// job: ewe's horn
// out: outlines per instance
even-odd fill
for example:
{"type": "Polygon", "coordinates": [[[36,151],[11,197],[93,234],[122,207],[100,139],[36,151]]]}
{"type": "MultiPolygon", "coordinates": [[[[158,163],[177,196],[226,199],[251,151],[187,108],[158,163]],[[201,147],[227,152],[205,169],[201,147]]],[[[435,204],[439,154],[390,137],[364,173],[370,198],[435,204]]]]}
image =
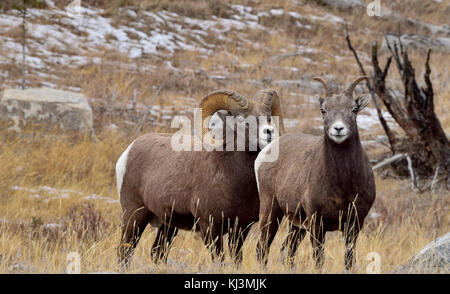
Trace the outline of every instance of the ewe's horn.
{"type": "Polygon", "coordinates": [[[280,136],[284,134],[285,132],[282,113],[280,99],[276,91],[272,89],[266,89],[258,92],[254,95],[253,99],[258,102],[262,103],[271,109],[271,115],[274,116],[278,116],[279,118],[279,134],[280,136]]]}
{"type": "Polygon", "coordinates": [[[329,88],[329,87],[324,79],[320,77],[314,77],[313,80],[314,80],[321,83],[323,86],[326,92],[325,95],[326,98],[331,92],[329,88]]]}
{"type": "Polygon", "coordinates": [[[212,115],[219,110],[226,110],[233,113],[237,110],[247,109],[248,105],[248,100],[241,95],[231,90],[226,89],[222,89],[210,93],[203,98],[199,105],[202,110],[202,134],[204,139],[207,138],[209,142],[212,142],[214,146],[218,143],[217,145],[221,145],[221,142],[215,142],[209,133],[208,129],[203,127],[204,120],[208,118],[208,125],[209,119],[212,115]]]}
{"type": "Polygon", "coordinates": [[[366,80],[370,79],[366,76],[361,76],[357,78],[356,79],[353,83],[351,83],[347,89],[346,88],[345,94],[351,97],[353,97],[353,92],[357,84],[358,85],[362,80],[366,80]]]}

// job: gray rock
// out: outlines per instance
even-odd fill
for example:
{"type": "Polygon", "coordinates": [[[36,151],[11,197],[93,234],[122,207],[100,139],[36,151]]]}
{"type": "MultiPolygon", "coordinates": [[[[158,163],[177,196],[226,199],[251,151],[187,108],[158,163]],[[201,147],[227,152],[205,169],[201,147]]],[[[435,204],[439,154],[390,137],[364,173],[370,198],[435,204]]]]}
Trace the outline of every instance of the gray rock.
{"type": "Polygon", "coordinates": [[[319,0],[319,2],[320,2],[327,5],[336,7],[343,10],[348,10],[348,9],[365,7],[365,5],[364,1],[360,0],[319,0]]]}
{"type": "Polygon", "coordinates": [[[0,119],[9,121],[10,129],[20,132],[25,125],[32,123],[55,126],[65,130],[89,131],[92,130],[93,120],[92,110],[83,94],[47,88],[32,88],[27,90],[13,89],[9,89],[5,90],[3,96],[0,100],[0,119]]]}
{"type": "Polygon", "coordinates": [[[393,270],[393,273],[450,273],[450,232],[433,241],[425,246],[422,250],[407,263],[400,266],[393,270]]]}

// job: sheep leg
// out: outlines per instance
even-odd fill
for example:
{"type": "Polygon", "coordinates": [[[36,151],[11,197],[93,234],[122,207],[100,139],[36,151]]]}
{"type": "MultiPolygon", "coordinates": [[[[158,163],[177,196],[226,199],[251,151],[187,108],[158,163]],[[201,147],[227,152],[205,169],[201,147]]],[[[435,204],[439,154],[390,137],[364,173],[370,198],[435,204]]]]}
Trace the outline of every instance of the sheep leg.
{"type": "Polygon", "coordinates": [[[235,263],[239,266],[241,264],[243,257],[242,247],[249,232],[249,229],[241,228],[239,228],[236,233],[233,229],[229,234],[228,239],[228,243],[230,251],[230,254],[233,261],[235,263]]]}
{"type": "Polygon", "coordinates": [[[295,255],[297,248],[304,238],[306,234],[306,229],[297,227],[297,226],[291,224],[289,227],[289,231],[288,235],[283,243],[280,251],[283,251],[287,249],[287,258],[286,262],[289,267],[292,267],[294,263],[295,255]]]}
{"type": "Polygon", "coordinates": [[[263,202],[261,206],[260,219],[260,231],[261,231],[259,240],[257,244],[257,250],[256,252],[258,261],[265,266],[267,265],[270,246],[275,236],[279,226],[279,222],[280,222],[283,216],[283,212],[280,207],[277,201],[274,198],[272,202],[268,205],[263,202]],[[264,210],[264,205],[267,207],[264,210]]]}
{"type": "Polygon", "coordinates": [[[344,257],[345,265],[346,270],[350,270],[352,269],[355,262],[354,251],[354,250],[359,232],[360,231],[356,228],[352,228],[354,229],[349,230],[346,232],[344,232],[345,249],[345,253],[344,257]]]}
{"type": "Polygon", "coordinates": [[[160,259],[164,263],[166,263],[168,257],[169,251],[174,239],[178,232],[178,229],[175,227],[170,227],[164,224],[158,228],[158,229],[155,241],[153,242],[151,253],[152,259],[156,264],[160,259]]]}
{"type": "Polygon", "coordinates": [[[208,229],[202,231],[205,246],[210,250],[213,263],[217,260],[222,263],[224,260],[224,254],[223,237],[222,230],[221,226],[216,226],[210,225],[208,229]]]}
{"type": "Polygon", "coordinates": [[[118,256],[119,262],[121,269],[128,269],[134,250],[137,245],[142,234],[150,220],[150,212],[143,207],[137,207],[133,209],[124,209],[124,211],[122,219],[123,223],[122,228],[122,236],[120,244],[118,248],[118,256]]]}
{"type": "Polygon", "coordinates": [[[320,221],[320,224],[315,224],[312,228],[312,232],[310,238],[312,244],[313,250],[313,258],[315,262],[316,268],[317,269],[321,269],[323,265],[324,261],[324,251],[325,235],[326,233],[323,227],[323,225],[320,221]]]}

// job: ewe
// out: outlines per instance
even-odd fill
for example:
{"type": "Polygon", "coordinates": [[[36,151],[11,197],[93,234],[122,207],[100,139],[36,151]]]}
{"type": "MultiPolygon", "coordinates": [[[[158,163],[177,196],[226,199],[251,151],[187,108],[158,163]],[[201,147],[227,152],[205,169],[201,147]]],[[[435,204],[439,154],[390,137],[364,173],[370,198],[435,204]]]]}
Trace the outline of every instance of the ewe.
{"type": "Polygon", "coordinates": [[[261,151],[255,162],[255,169],[260,197],[260,225],[261,233],[257,248],[257,256],[260,261],[266,263],[268,252],[281,220],[285,214],[289,221],[289,241],[285,241],[282,249],[287,249],[288,262],[292,264],[297,247],[306,234],[306,230],[310,230],[314,258],[318,269],[323,265],[325,235],[327,231],[343,230],[346,248],[345,257],[345,267],[350,270],[354,261],[353,251],[358,234],[363,225],[365,218],[375,199],[375,189],[374,178],[370,164],[360,142],[356,120],[357,115],[369,102],[370,96],[366,94],[354,99],[353,90],[358,83],[368,77],[358,77],[347,89],[344,93],[331,93],[323,79],[314,78],[322,83],[326,91],[325,97],[319,99],[324,122],[324,135],[320,137],[299,133],[286,134],[270,144],[261,151]],[[273,146],[279,146],[279,159],[273,162],[265,162],[264,159],[273,146]]]}

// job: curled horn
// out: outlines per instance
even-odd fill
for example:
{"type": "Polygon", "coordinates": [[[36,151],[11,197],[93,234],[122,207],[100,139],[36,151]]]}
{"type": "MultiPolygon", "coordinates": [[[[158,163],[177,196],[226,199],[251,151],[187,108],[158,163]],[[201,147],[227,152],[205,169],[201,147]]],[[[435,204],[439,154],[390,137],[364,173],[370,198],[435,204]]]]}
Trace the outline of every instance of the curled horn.
{"type": "Polygon", "coordinates": [[[209,119],[207,125],[212,115],[219,110],[226,110],[233,113],[237,110],[242,110],[248,108],[248,100],[244,97],[237,93],[231,90],[224,89],[222,90],[218,90],[210,93],[203,98],[199,105],[202,110],[202,134],[203,138],[207,138],[209,140],[206,142],[212,142],[214,146],[223,144],[220,142],[215,142],[211,136],[208,129],[203,127],[205,119],[209,119]]]}
{"type": "Polygon", "coordinates": [[[368,80],[368,77],[366,76],[361,76],[357,78],[356,79],[356,80],[350,84],[348,88],[345,90],[345,94],[351,97],[353,97],[353,92],[356,86],[360,82],[363,80],[368,80]]]}
{"type": "Polygon", "coordinates": [[[326,92],[325,95],[326,98],[331,92],[331,91],[329,87],[324,79],[320,77],[314,77],[313,80],[314,80],[321,83],[323,86],[326,92]]]}
{"type": "Polygon", "coordinates": [[[278,116],[279,118],[279,130],[280,136],[284,134],[285,132],[282,114],[281,107],[280,99],[276,91],[272,89],[266,89],[258,92],[257,92],[253,98],[256,101],[262,103],[271,109],[271,115],[274,116],[278,116]]]}

